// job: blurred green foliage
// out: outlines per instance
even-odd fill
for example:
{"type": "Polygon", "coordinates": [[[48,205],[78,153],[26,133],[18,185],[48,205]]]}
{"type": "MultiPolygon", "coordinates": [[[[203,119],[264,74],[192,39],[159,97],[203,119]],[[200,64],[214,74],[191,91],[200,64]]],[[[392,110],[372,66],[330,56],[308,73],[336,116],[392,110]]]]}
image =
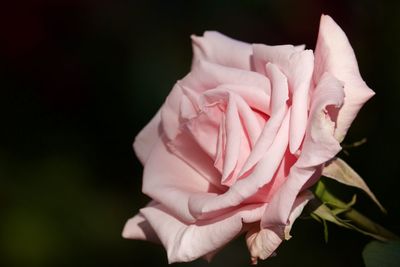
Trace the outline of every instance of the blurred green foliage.
{"type": "Polygon", "coordinates": [[[400,241],[395,241],[387,243],[384,243],[376,241],[371,241],[373,242],[368,243],[363,251],[363,257],[366,267],[378,267],[382,266],[389,267],[395,267],[399,265],[400,259],[400,241]]]}
{"type": "MultiPolygon", "coordinates": [[[[321,12],[331,15],[345,30],[357,54],[362,75],[377,94],[360,113],[345,142],[350,143],[367,136],[368,143],[343,156],[365,179],[390,213],[386,216],[381,215],[366,196],[358,199],[359,210],[400,234],[400,204],[396,197],[400,186],[398,174],[400,143],[396,141],[400,133],[398,102],[400,98],[400,65],[399,5],[393,1],[323,1],[317,0],[295,1],[178,1],[58,1],[37,0],[33,1],[10,1],[0,4],[0,159],[0,266],[166,266],[166,254],[160,246],[138,241],[123,240],[120,235],[125,221],[137,212],[149,199],[140,193],[142,169],[131,149],[133,138],[155,113],[174,83],[189,71],[191,60],[190,33],[200,34],[205,30],[217,30],[240,40],[271,44],[304,43],[310,48],[314,47],[321,12]]],[[[259,264],[267,266],[362,266],[361,250],[370,239],[347,230],[331,227],[329,244],[325,245],[321,226],[310,220],[298,220],[293,229],[293,238],[281,246],[277,256],[259,264]]],[[[246,266],[249,262],[249,256],[242,238],[238,238],[215,258],[211,266],[246,266]]],[[[210,266],[200,260],[189,264],[175,264],[179,266],[210,266]]]]}

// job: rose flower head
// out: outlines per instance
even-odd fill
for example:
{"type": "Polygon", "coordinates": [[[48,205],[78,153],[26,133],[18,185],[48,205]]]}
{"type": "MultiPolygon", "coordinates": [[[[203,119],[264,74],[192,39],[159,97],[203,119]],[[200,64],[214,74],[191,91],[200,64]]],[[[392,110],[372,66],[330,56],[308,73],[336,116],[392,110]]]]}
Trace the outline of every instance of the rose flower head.
{"type": "Polygon", "coordinates": [[[126,223],[123,233],[124,238],[149,240],[160,243],[166,248],[169,263],[191,261],[201,257],[209,259],[226,244],[242,233],[246,233],[246,241],[253,262],[268,258],[289,235],[290,228],[306,204],[313,196],[307,189],[320,178],[323,166],[341,150],[340,144],[360,108],[374,93],[361,78],[353,50],[344,32],[329,16],[323,15],[321,19],[318,38],[315,51],[304,49],[305,46],[250,44],[234,40],[216,32],[205,32],[202,37],[192,36],[193,50],[193,61],[190,73],[175,84],[162,107],[149,123],[137,136],[133,148],[144,167],[142,191],[153,200],[126,223]]]}

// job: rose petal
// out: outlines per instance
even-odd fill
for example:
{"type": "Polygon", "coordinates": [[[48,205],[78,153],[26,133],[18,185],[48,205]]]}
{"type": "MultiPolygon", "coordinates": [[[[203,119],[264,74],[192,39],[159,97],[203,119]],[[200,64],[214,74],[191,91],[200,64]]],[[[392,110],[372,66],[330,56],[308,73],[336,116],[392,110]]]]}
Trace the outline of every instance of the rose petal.
{"type": "Polygon", "coordinates": [[[259,137],[261,132],[261,128],[265,123],[265,119],[258,113],[251,109],[251,106],[240,96],[238,96],[235,98],[238,110],[244,129],[244,131],[250,140],[250,143],[251,147],[254,147],[259,137]]]}
{"type": "Polygon", "coordinates": [[[270,78],[272,90],[271,103],[271,114],[269,119],[266,123],[255,145],[241,171],[240,172],[239,177],[250,170],[264,155],[265,151],[267,151],[270,146],[275,139],[277,133],[281,125],[285,115],[288,109],[286,102],[288,99],[288,86],[286,77],[284,75],[274,64],[268,63],[266,67],[266,71],[269,78],[270,78]]]}
{"type": "Polygon", "coordinates": [[[203,221],[193,224],[187,224],[179,220],[168,212],[166,208],[161,205],[145,208],[140,211],[150,224],[160,239],[167,251],[168,259],[169,263],[191,261],[219,249],[238,235],[241,231],[244,223],[251,223],[259,220],[264,209],[264,205],[249,205],[230,213],[226,214],[222,217],[213,218],[213,220],[203,221]]]}
{"type": "Polygon", "coordinates": [[[212,184],[214,188],[218,188],[219,191],[222,192],[226,191],[226,187],[221,184],[221,174],[217,169],[213,167],[214,162],[204,151],[194,139],[192,135],[186,131],[182,131],[173,141],[168,142],[168,146],[172,153],[174,154],[200,174],[203,177],[212,184]]]}
{"type": "Polygon", "coordinates": [[[166,99],[165,102],[161,108],[161,114],[162,128],[165,135],[169,140],[173,140],[179,132],[180,124],[179,118],[180,120],[180,110],[181,100],[183,96],[183,89],[179,84],[175,84],[175,85],[166,99]]]}
{"type": "Polygon", "coordinates": [[[246,235],[246,243],[250,253],[251,257],[251,261],[253,265],[257,264],[258,259],[264,260],[271,256],[283,241],[280,236],[279,236],[273,231],[267,228],[260,230],[259,226],[257,225],[250,230],[246,235]]]}
{"type": "Polygon", "coordinates": [[[281,70],[283,72],[287,75],[287,72],[289,68],[289,64],[290,56],[297,51],[293,45],[280,45],[272,46],[261,44],[253,44],[253,58],[252,56],[254,66],[254,70],[261,74],[266,75],[266,70],[265,68],[267,63],[272,63],[278,66],[281,70]]]}
{"type": "Polygon", "coordinates": [[[144,165],[148,158],[154,146],[160,139],[161,133],[160,134],[161,129],[160,128],[161,116],[160,109],[149,123],[143,128],[135,138],[133,145],[134,150],[138,158],[141,162],[144,165]]]}
{"type": "Polygon", "coordinates": [[[180,118],[181,124],[185,122],[186,121],[190,120],[197,116],[198,112],[197,102],[195,105],[192,101],[185,93],[182,97],[180,104],[180,118]]]}
{"type": "MultiPolygon", "coordinates": [[[[263,260],[271,256],[284,239],[273,230],[268,228],[260,229],[258,225],[257,225],[248,232],[246,236],[246,242],[251,255],[252,261],[253,263],[257,263],[257,259],[261,259],[263,260]]],[[[304,207],[313,196],[311,192],[307,191],[298,196],[295,201],[292,208],[288,224],[285,228],[285,239],[290,239],[290,234],[289,234],[294,222],[301,213],[304,207]]]]}
{"type": "Polygon", "coordinates": [[[242,139],[241,135],[241,124],[240,119],[237,108],[235,98],[234,100],[234,95],[230,95],[227,106],[225,123],[226,123],[225,127],[226,131],[226,138],[225,155],[223,171],[222,176],[222,183],[231,175],[235,168],[237,164],[239,157],[242,139]]]}
{"type": "MultiPolygon", "coordinates": [[[[162,128],[168,139],[172,141],[179,132],[180,122],[179,124],[181,101],[185,90],[191,90],[197,93],[203,93],[208,90],[213,89],[224,84],[235,84],[237,89],[242,92],[243,98],[258,109],[266,114],[270,113],[268,107],[270,91],[270,84],[267,78],[255,72],[226,67],[201,60],[192,67],[192,71],[174,86],[161,109],[162,128]],[[242,87],[247,87],[245,91],[242,87]]],[[[190,95],[185,96],[190,97],[190,95]]]]}
{"type": "Polygon", "coordinates": [[[335,125],[327,109],[329,107],[331,111],[335,109],[341,109],[345,95],[343,89],[343,83],[329,73],[325,73],[320,79],[312,96],[312,101],[306,139],[305,139],[301,155],[296,165],[299,167],[304,168],[316,166],[324,163],[333,158],[341,149],[339,142],[332,136],[335,130],[335,125]]]}
{"type": "Polygon", "coordinates": [[[325,72],[313,93],[310,115],[310,119],[301,155],[296,163],[291,169],[287,180],[273,197],[267,208],[261,222],[262,228],[267,228],[278,225],[282,231],[282,236],[284,227],[288,222],[288,218],[292,207],[296,197],[306,183],[318,169],[319,166],[334,157],[341,149],[339,144],[333,135],[334,129],[334,124],[329,117],[326,111],[327,106],[340,107],[343,102],[344,94],[342,85],[336,78],[325,72]]]}
{"type": "MultiPolygon", "coordinates": [[[[214,192],[215,188],[213,188],[206,178],[175,155],[172,152],[168,151],[164,142],[160,141],[155,146],[151,155],[147,161],[144,168],[143,179],[143,186],[142,191],[150,197],[165,206],[183,221],[192,222],[196,220],[189,211],[188,204],[189,199],[194,193],[203,192],[214,192]]],[[[214,166],[209,165],[211,169],[214,166]]]]}
{"type": "Polygon", "coordinates": [[[289,217],[288,224],[285,229],[285,240],[289,240],[292,236],[290,234],[291,229],[296,219],[301,215],[304,208],[309,201],[314,198],[314,194],[310,191],[307,190],[299,194],[296,199],[293,205],[290,216],[289,217]]]}
{"type": "Polygon", "coordinates": [[[355,117],[362,106],[366,101],[375,94],[366,84],[363,80],[360,74],[356,58],[353,50],[345,34],[339,26],[334,22],[332,18],[326,15],[322,15],[320,23],[319,33],[315,53],[315,64],[314,81],[318,81],[324,72],[329,72],[344,83],[345,100],[343,106],[339,111],[337,119],[337,124],[335,134],[336,138],[341,142],[355,117]]]}
{"type": "Polygon", "coordinates": [[[206,31],[202,37],[192,35],[193,53],[193,61],[194,63],[200,60],[205,60],[210,62],[219,64],[227,66],[246,70],[250,70],[250,57],[252,53],[251,45],[244,42],[238,41],[228,37],[218,32],[212,31],[206,31]]]}
{"type": "MultiPolygon", "coordinates": [[[[161,243],[158,237],[151,226],[142,214],[139,213],[133,217],[128,220],[125,225],[122,234],[123,238],[132,239],[145,240],[150,241],[156,243],[161,243]]],[[[152,201],[146,206],[150,207],[154,206],[158,203],[152,201]]]]}
{"type": "MultiPolygon", "coordinates": [[[[253,111],[241,96],[236,94],[234,90],[230,90],[223,85],[212,90],[207,91],[203,96],[205,100],[201,101],[203,106],[196,116],[182,123],[182,125],[204,151],[215,161],[215,165],[223,174],[221,179],[223,184],[230,185],[236,180],[239,170],[243,165],[251,149],[251,145],[255,143],[259,136],[260,132],[260,121],[264,120],[258,113],[253,111]],[[235,144],[237,150],[233,149],[235,144]]],[[[192,110],[192,104],[186,104],[186,102],[181,103],[181,107],[188,105],[192,110]]],[[[173,150],[178,154],[179,150],[173,150]]],[[[172,144],[177,142],[173,139],[172,144]]]]}
{"type": "MultiPolygon", "coordinates": [[[[209,104],[217,102],[227,98],[229,94],[233,93],[242,99],[246,103],[249,108],[259,111],[260,112],[251,112],[256,115],[266,115],[270,114],[270,95],[266,94],[266,92],[261,90],[257,87],[246,85],[241,85],[235,84],[225,83],[213,89],[208,90],[202,95],[207,103],[209,104]]],[[[240,109],[243,103],[238,103],[240,109]]]]}
{"type": "Polygon", "coordinates": [[[296,156],[290,153],[291,152],[287,149],[279,166],[270,182],[269,182],[259,189],[256,194],[246,199],[243,203],[253,203],[264,202],[269,203],[271,199],[279,189],[286,180],[290,171],[290,169],[294,164],[297,160],[296,156]]]}
{"type": "Polygon", "coordinates": [[[259,189],[270,181],[275,173],[287,148],[288,142],[289,114],[288,112],[273,143],[265,153],[264,156],[255,167],[252,173],[244,179],[241,179],[231,186],[228,191],[220,195],[209,193],[202,193],[194,194],[190,197],[189,204],[189,208],[192,214],[197,218],[206,217],[208,213],[212,213],[216,211],[225,209],[239,205],[242,202],[256,193],[259,189]]]}
{"type": "Polygon", "coordinates": [[[314,65],[314,56],[312,50],[304,50],[306,51],[294,53],[291,59],[291,66],[289,82],[289,87],[292,88],[292,103],[290,127],[290,131],[289,146],[291,153],[295,153],[299,148],[303,140],[306,131],[308,112],[309,92],[314,65]]]}
{"type": "MultiPolygon", "coordinates": [[[[226,133],[227,124],[233,122],[228,120],[228,108],[226,118],[223,123],[225,123],[226,127],[222,127],[221,130],[226,134],[222,141],[225,143],[223,154],[224,167],[224,170],[222,178],[222,184],[229,186],[231,186],[236,182],[239,177],[239,172],[242,168],[250,153],[251,149],[255,144],[260,135],[261,129],[260,125],[265,124],[265,119],[258,113],[253,111],[243,99],[242,97],[231,91],[227,90],[229,97],[229,102],[234,101],[237,110],[238,116],[236,120],[237,125],[236,125],[240,142],[238,145],[240,145],[235,157],[230,159],[235,162],[234,167],[230,172],[227,172],[227,159],[229,159],[227,155],[233,151],[229,149],[227,141],[234,136],[229,136],[230,132],[226,133]]],[[[231,125],[231,132],[235,131],[231,125]]]]}
{"type": "Polygon", "coordinates": [[[201,112],[200,112],[193,118],[181,126],[184,128],[186,128],[188,133],[193,136],[194,139],[199,145],[212,159],[216,158],[217,149],[218,135],[220,124],[224,115],[219,106],[217,105],[211,105],[207,107],[203,107],[201,112]]]}
{"type": "Polygon", "coordinates": [[[183,86],[199,92],[203,92],[210,89],[213,89],[223,84],[234,84],[254,87],[270,95],[270,87],[268,79],[264,76],[258,73],[241,69],[227,67],[222,65],[220,65],[203,60],[199,60],[192,67],[191,73],[190,73],[183,79],[179,83],[183,86]]]}
{"type": "Polygon", "coordinates": [[[308,97],[314,65],[314,58],[312,50],[306,50],[302,51],[291,45],[270,46],[258,44],[254,44],[253,47],[255,66],[257,71],[267,74],[264,63],[272,63],[278,66],[282,72],[286,75],[289,85],[289,89],[292,94],[292,105],[290,127],[290,135],[289,142],[290,150],[293,154],[297,151],[301,144],[306,130],[308,105],[308,97]]]}

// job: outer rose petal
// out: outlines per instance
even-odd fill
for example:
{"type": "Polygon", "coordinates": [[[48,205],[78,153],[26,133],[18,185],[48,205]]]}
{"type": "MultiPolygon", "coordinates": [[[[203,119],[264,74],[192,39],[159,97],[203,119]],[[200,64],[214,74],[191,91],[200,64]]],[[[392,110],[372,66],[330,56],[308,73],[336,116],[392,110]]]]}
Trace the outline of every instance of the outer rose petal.
{"type": "Polygon", "coordinates": [[[148,158],[150,153],[154,146],[160,139],[161,134],[160,133],[161,129],[160,128],[160,123],[161,119],[160,110],[159,110],[149,123],[144,127],[136,137],[133,146],[135,152],[140,161],[144,165],[148,158]]]}
{"type": "Polygon", "coordinates": [[[144,240],[148,240],[147,235],[147,229],[151,229],[150,224],[149,226],[146,220],[141,214],[138,214],[128,220],[125,225],[123,230],[122,235],[125,238],[135,239],[144,240]]]}
{"type": "MultiPolygon", "coordinates": [[[[125,225],[122,234],[123,238],[132,239],[145,240],[157,243],[161,243],[158,237],[151,226],[142,214],[139,213],[133,217],[128,220],[125,225]]],[[[157,203],[153,201],[151,201],[147,206],[151,207],[157,205],[157,203]]]]}
{"type": "MultiPolygon", "coordinates": [[[[167,207],[172,213],[183,221],[190,222],[196,221],[189,210],[188,204],[189,200],[194,194],[208,192],[216,192],[215,189],[206,178],[171,152],[167,148],[164,142],[160,140],[155,146],[144,168],[143,179],[143,186],[142,191],[153,199],[167,207]]],[[[212,164],[209,168],[213,168],[212,164]]]]}
{"type": "Polygon", "coordinates": [[[335,137],[341,142],[355,117],[362,106],[366,101],[375,94],[366,84],[363,80],[359,72],[357,61],[353,50],[345,34],[337,24],[333,20],[330,16],[322,15],[320,23],[319,33],[315,53],[315,65],[314,80],[318,81],[324,72],[329,72],[344,83],[345,98],[343,107],[339,111],[337,121],[337,125],[335,133],[335,137]]]}
{"type": "Polygon", "coordinates": [[[176,83],[167,98],[166,98],[165,102],[161,108],[161,112],[162,128],[167,138],[171,140],[174,139],[179,132],[180,124],[179,119],[180,109],[180,105],[182,98],[184,95],[182,87],[177,84],[176,83]]]}
{"type": "Polygon", "coordinates": [[[242,232],[243,223],[252,223],[259,220],[264,209],[265,205],[248,205],[218,218],[211,220],[203,221],[193,224],[186,224],[178,220],[173,216],[161,204],[153,207],[147,207],[141,210],[142,213],[157,234],[167,251],[168,259],[169,263],[178,262],[184,262],[191,261],[217,250],[226,244],[242,232]]]}
{"type": "Polygon", "coordinates": [[[204,151],[199,145],[187,131],[184,131],[176,137],[173,141],[168,143],[170,150],[183,161],[185,162],[211,183],[215,187],[220,189],[221,193],[226,190],[225,186],[221,186],[220,174],[217,169],[213,168],[209,168],[214,164],[212,160],[204,151]]]}
{"type": "Polygon", "coordinates": [[[250,59],[252,52],[251,45],[244,42],[238,41],[228,37],[218,32],[212,31],[206,31],[202,37],[192,35],[193,49],[193,63],[199,60],[205,60],[210,62],[219,64],[227,66],[246,70],[250,70],[250,59]]]}
{"type": "Polygon", "coordinates": [[[328,106],[340,107],[342,105],[344,96],[342,85],[339,81],[329,74],[325,73],[318,84],[316,89],[313,94],[309,122],[302,152],[298,160],[291,169],[287,180],[273,197],[267,208],[261,222],[262,228],[267,228],[276,227],[275,229],[280,235],[284,235],[283,231],[288,222],[288,218],[295,199],[304,186],[319,169],[321,165],[335,156],[341,149],[337,140],[333,137],[334,125],[326,110],[328,106]]]}
{"type": "Polygon", "coordinates": [[[251,260],[252,264],[257,264],[258,259],[264,260],[271,256],[283,241],[281,237],[279,236],[273,231],[267,228],[260,230],[259,226],[256,226],[250,230],[246,235],[246,242],[251,256],[251,260]]]}
{"type": "MultiPolygon", "coordinates": [[[[252,258],[252,263],[257,263],[257,259],[265,259],[272,255],[284,239],[274,231],[268,228],[265,228],[260,230],[258,225],[256,226],[248,232],[246,236],[246,242],[252,258]]],[[[313,196],[312,192],[306,191],[298,196],[292,208],[288,224],[285,228],[285,239],[291,238],[290,231],[294,222],[301,213],[304,207],[313,196]]]]}

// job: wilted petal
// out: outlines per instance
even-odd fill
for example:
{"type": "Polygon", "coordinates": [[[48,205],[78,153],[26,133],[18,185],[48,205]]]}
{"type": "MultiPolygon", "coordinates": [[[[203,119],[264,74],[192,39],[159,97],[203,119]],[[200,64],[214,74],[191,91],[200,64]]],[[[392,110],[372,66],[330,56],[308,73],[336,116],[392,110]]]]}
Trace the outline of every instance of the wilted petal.
{"type": "MultiPolygon", "coordinates": [[[[254,227],[247,233],[246,238],[246,242],[251,255],[252,262],[253,264],[257,263],[257,260],[260,259],[264,260],[272,255],[284,239],[290,239],[290,231],[292,227],[294,222],[301,213],[304,207],[313,196],[311,192],[306,191],[297,197],[293,205],[289,218],[288,224],[285,228],[284,232],[285,236],[284,238],[274,231],[274,229],[268,228],[264,228],[260,230],[260,228],[258,225],[254,227]]],[[[264,217],[269,215],[264,213],[264,217]]]]}
{"type": "Polygon", "coordinates": [[[295,166],[303,168],[317,166],[326,162],[334,157],[341,149],[339,142],[335,139],[333,135],[335,131],[335,125],[330,111],[341,109],[344,97],[343,84],[335,77],[328,73],[325,73],[317,85],[312,97],[312,101],[310,113],[310,117],[307,130],[307,134],[304,142],[301,156],[295,166]]]}
{"type": "Polygon", "coordinates": [[[258,259],[264,260],[271,256],[283,241],[280,236],[279,236],[273,231],[267,228],[260,230],[259,226],[257,225],[249,231],[246,235],[246,242],[251,256],[251,260],[252,264],[257,264],[258,259]]]}
{"type": "Polygon", "coordinates": [[[364,191],[379,207],[383,212],[386,212],[385,208],[382,205],[373,193],[369,188],[365,182],[346,162],[339,158],[335,158],[326,164],[328,165],[323,168],[322,175],[327,176],[325,177],[331,178],[339,182],[347,185],[356,187],[364,191]]]}

